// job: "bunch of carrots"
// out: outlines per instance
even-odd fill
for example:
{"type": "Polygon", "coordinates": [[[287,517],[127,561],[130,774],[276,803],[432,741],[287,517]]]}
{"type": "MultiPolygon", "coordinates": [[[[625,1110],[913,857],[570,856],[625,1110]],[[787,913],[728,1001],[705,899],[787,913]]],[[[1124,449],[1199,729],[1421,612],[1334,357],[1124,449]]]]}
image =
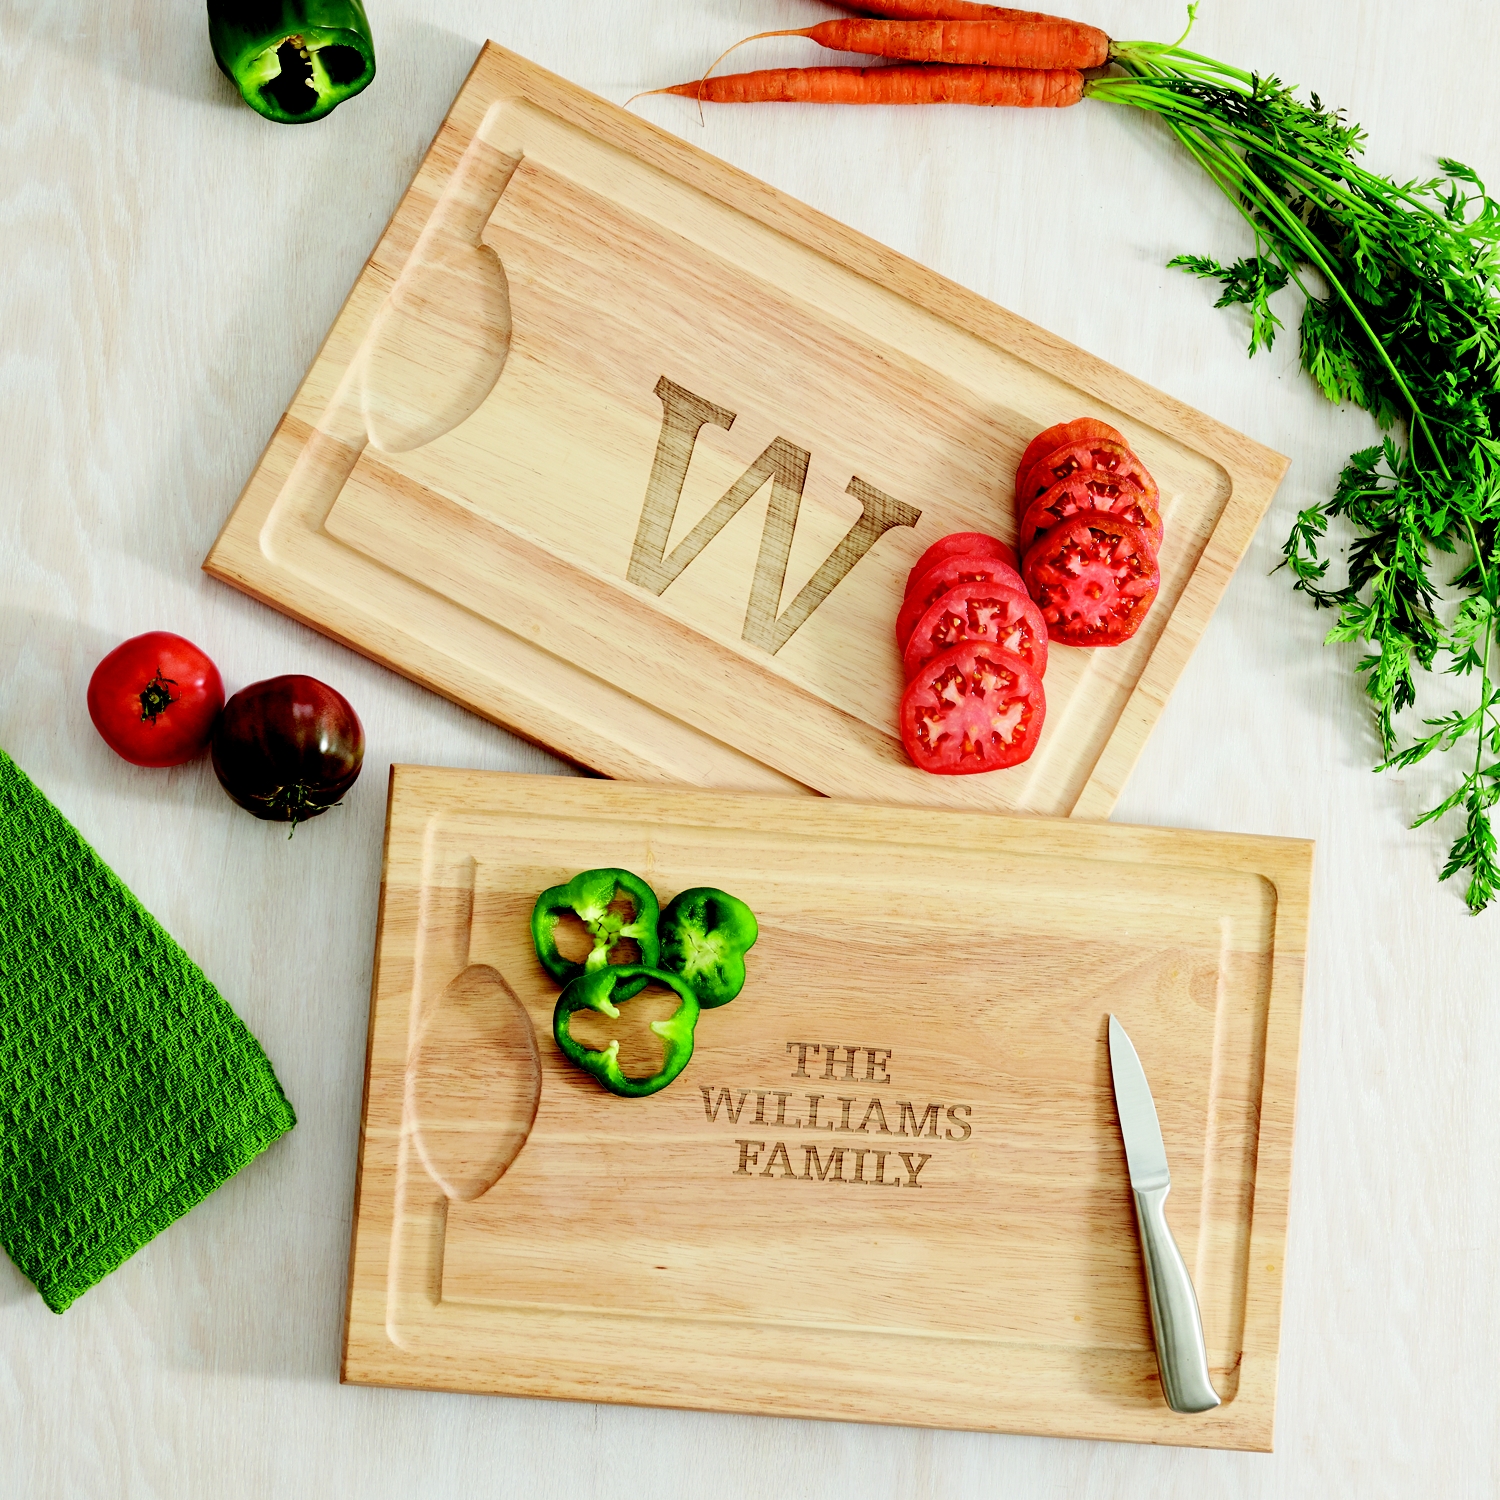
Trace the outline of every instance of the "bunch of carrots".
{"type": "Polygon", "coordinates": [[[892,59],[894,64],[875,68],[838,67],[783,68],[712,77],[655,91],[720,103],[799,102],[858,104],[911,104],[952,103],[993,106],[1058,107],[1079,103],[1085,92],[1084,70],[1100,68],[1111,61],[1113,44],[1099,28],[1039,13],[955,0],[859,0],[860,17],[826,22],[808,28],[760,33],[745,42],[779,36],[805,37],[831,50],[892,59]]]}

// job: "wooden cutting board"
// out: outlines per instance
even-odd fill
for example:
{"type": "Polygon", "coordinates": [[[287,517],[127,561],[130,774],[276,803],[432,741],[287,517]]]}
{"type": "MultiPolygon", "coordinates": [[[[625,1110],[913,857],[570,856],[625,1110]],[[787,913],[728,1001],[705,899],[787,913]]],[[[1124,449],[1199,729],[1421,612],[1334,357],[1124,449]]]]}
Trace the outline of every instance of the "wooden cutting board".
{"type": "Polygon", "coordinates": [[[902,803],[1105,816],[1284,473],[1285,459],[648,124],[492,45],[487,46],[205,564],[209,571],[479,712],[612,777],[693,785],[822,793],[902,803]],[[1118,650],[1053,649],[1046,678],[1049,715],[1037,753],[1022,770],[959,778],[927,777],[908,764],[894,727],[902,677],[892,630],[909,566],[933,540],[959,530],[1014,534],[1010,495],[1021,450],[1043,426],[1087,414],[1119,426],[1159,481],[1166,525],[1161,596],[1140,635],[1118,650]]]}
{"type": "MultiPolygon", "coordinates": [[[[360,1383],[1252,1449],[1271,1447],[1311,845],[1287,840],[401,766],[393,771],[372,1004],[343,1375],[360,1383]],[[750,903],[761,925],[741,996],[701,1016],[690,1066],[668,1089],[643,1101],[614,1098],[561,1056],[550,1031],[558,990],[534,958],[527,921],[537,893],[588,867],[632,868],[666,900],[689,885],[719,885],[750,903]],[[1195,1418],[1171,1414],[1162,1400],[1106,1050],[1110,1011],[1135,1040],[1155,1096],[1174,1180],[1167,1214],[1196,1284],[1221,1409],[1195,1418]]],[[[585,1038],[596,1047],[619,1035],[628,1072],[651,1072],[631,1006],[662,1015],[650,991],[585,1038]]]]}

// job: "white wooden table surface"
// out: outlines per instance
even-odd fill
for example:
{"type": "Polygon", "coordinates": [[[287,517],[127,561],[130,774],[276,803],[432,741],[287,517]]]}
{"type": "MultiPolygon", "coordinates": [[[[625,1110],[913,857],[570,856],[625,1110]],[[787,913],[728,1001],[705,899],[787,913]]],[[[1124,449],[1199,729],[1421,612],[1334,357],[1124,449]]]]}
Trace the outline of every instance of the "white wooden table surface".
{"type": "MultiPolygon", "coordinates": [[[[1241,323],[1164,261],[1181,250],[1235,255],[1246,247],[1232,214],[1150,120],[1089,102],[1069,112],[734,110],[707,116],[672,98],[637,105],[649,118],[1292,456],[1292,472],[1125,791],[1118,820],[1314,837],[1319,842],[1286,1276],[1277,1449],[1272,1457],[342,1388],[337,1376],[387,764],[393,761],[561,771],[548,756],[201,575],[198,566],[487,34],[610,99],[693,75],[738,35],[833,15],[813,0],[371,0],[382,72],[370,92],[312,128],[276,128],[245,109],[211,65],[201,0],[0,0],[0,740],[211,975],[265,1045],[301,1117],[294,1133],[58,1319],[0,1256],[0,1496],[164,1495],[829,1496],[1494,1497],[1500,1485],[1500,910],[1475,920],[1435,877],[1450,833],[1407,832],[1431,781],[1369,774],[1375,748],[1348,649],[1320,647],[1326,624],[1271,571],[1293,510],[1328,491],[1346,454],[1371,439],[1366,417],[1326,406],[1296,369],[1296,332],[1251,364],[1241,323]],[[233,688],[280,671],[309,671],[340,686],[362,713],[371,745],[363,780],[344,807],[288,839],[230,804],[205,762],[171,772],[139,772],[114,757],[91,730],[83,698],[93,664],[122,637],[168,627],[205,646],[233,688]]],[[[1500,181],[1500,117],[1487,93],[1500,46],[1500,11],[1480,0],[1397,6],[1366,0],[1209,0],[1194,42],[1211,54],[1312,86],[1367,127],[1373,166],[1413,177],[1450,152],[1500,181]]],[[[1183,21],[1178,0],[1091,0],[1078,15],[1118,35],[1172,37],[1183,21]]],[[[765,42],[745,65],[810,59],[809,43],[765,42]]]]}

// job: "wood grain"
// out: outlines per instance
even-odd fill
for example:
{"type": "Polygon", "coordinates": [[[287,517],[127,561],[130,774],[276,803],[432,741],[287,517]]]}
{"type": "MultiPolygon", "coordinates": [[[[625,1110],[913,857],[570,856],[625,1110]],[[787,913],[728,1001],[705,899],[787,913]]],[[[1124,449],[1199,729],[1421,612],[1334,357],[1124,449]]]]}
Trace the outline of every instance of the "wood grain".
{"type": "MultiPolygon", "coordinates": [[[[1270,1448],[1311,845],[1246,838],[398,767],[392,772],[344,1366],[349,1381],[1228,1447],[1270,1448]],[[740,999],[701,1018],[691,1067],[668,1091],[641,1101],[613,1098],[563,1058],[550,1034],[557,988],[534,958],[528,920],[537,893],[588,867],[612,865],[642,872],[664,902],[689,885],[718,884],[752,905],[761,927],[740,999]],[[1198,1419],[1173,1416],[1162,1402],[1107,1063],[1105,1024],[1111,1010],[1128,1026],[1148,1068],[1173,1170],[1172,1226],[1193,1272],[1221,1409],[1198,1419]]],[[[630,1024],[630,1005],[617,1023],[594,1018],[600,1047],[630,1024]]]]}
{"type": "Polygon", "coordinates": [[[1274,493],[1285,460],[869,242],[494,45],[487,47],[205,566],[208,570],[383,660],[564,753],[608,774],[756,789],[779,777],[820,792],[882,801],[1104,815],[1274,493]],[[910,564],[938,536],[972,529],[1015,535],[1009,499],[1019,453],[1040,428],[1084,412],[1120,426],[1159,481],[1167,529],[1158,602],[1137,638],[1112,651],[1053,650],[1047,675],[1048,723],[1029,763],[1002,775],[932,779],[906,760],[895,721],[903,681],[892,626],[910,564]],[[597,711],[579,725],[581,692],[597,711]]]}

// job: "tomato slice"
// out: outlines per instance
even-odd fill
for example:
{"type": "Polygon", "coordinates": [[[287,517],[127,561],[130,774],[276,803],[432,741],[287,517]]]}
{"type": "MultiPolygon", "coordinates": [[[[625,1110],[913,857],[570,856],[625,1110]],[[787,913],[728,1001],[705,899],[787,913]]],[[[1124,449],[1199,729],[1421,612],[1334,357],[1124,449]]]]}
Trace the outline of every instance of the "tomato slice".
{"type": "Polygon", "coordinates": [[[1029,504],[1060,480],[1081,469],[1100,471],[1133,479],[1145,492],[1159,510],[1159,491],[1153,478],[1126,444],[1103,438],[1061,445],[1033,464],[1018,486],[1017,502],[1022,514],[1029,504]]]}
{"type": "Polygon", "coordinates": [[[1077,470],[1058,482],[1030,503],[1022,516],[1018,538],[1024,551],[1029,549],[1037,534],[1081,512],[1098,511],[1118,515],[1148,534],[1154,548],[1159,549],[1163,538],[1163,528],[1159,511],[1139,485],[1128,477],[1087,470],[1077,470]]]}
{"type": "Polygon", "coordinates": [[[903,653],[917,622],[930,606],[951,589],[970,583],[995,583],[1025,591],[1026,587],[1019,572],[1002,559],[971,554],[958,554],[944,559],[929,568],[910,586],[897,618],[896,635],[898,649],[903,653]]]}
{"type": "Polygon", "coordinates": [[[1081,418],[1051,426],[1032,439],[1023,453],[1016,471],[1018,499],[1021,491],[1021,483],[1034,463],[1059,447],[1076,442],[1103,439],[1125,444],[1125,437],[1110,425],[1092,418],[1081,418]]]}
{"type": "Polygon", "coordinates": [[[951,556],[960,555],[972,555],[996,558],[1006,563],[1014,570],[1019,570],[1019,561],[1016,552],[999,538],[983,533],[955,533],[942,538],[927,549],[912,568],[908,576],[906,594],[910,594],[913,586],[931,567],[951,556]]]}
{"type": "Polygon", "coordinates": [[[912,631],[903,655],[904,674],[908,683],[934,657],[964,641],[986,641],[1020,658],[1040,678],[1046,670],[1048,627],[1036,606],[1022,590],[991,583],[968,583],[946,592],[923,613],[912,631]]]}
{"type": "Polygon", "coordinates": [[[1114,515],[1084,512],[1038,535],[1022,566],[1029,592],[1041,611],[1052,641],[1082,647],[1117,645],[1130,638],[1139,627],[1160,589],[1159,567],[1148,537],[1140,528],[1114,515]]]}
{"type": "Polygon", "coordinates": [[[933,658],[907,686],[901,702],[899,722],[903,744],[914,765],[929,773],[951,775],[982,773],[1020,764],[1030,757],[1040,736],[1045,716],[1045,697],[1041,678],[1019,658],[984,641],[959,644],[933,658]]]}

